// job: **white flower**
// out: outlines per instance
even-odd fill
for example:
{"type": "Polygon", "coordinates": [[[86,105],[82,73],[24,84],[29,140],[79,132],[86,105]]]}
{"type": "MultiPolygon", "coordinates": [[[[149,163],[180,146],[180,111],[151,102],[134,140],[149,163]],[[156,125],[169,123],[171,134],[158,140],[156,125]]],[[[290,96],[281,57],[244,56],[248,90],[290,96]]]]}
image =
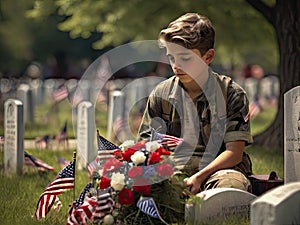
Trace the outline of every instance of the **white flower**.
{"type": "Polygon", "coordinates": [[[146,150],[149,152],[154,152],[161,146],[157,141],[153,141],[151,142],[147,142],[146,145],[146,150]]]}
{"type": "Polygon", "coordinates": [[[139,151],[137,151],[130,157],[132,162],[136,165],[138,165],[145,162],[146,158],[146,157],[143,152],[139,151]]]}
{"type": "Polygon", "coordinates": [[[111,186],[114,190],[118,191],[122,190],[125,185],[125,175],[118,172],[117,173],[113,173],[111,179],[111,186]]]}
{"type": "Polygon", "coordinates": [[[125,141],[119,146],[122,151],[126,151],[128,147],[130,147],[134,145],[136,143],[132,140],[127,140],[125,141]]]}

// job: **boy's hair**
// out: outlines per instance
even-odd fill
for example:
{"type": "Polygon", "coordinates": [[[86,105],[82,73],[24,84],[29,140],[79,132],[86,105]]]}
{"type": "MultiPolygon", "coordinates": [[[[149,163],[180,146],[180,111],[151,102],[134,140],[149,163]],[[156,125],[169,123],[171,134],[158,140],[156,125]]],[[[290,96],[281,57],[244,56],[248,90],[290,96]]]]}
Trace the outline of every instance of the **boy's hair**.
{"type": "Polygon", "coordinates": [[[198,49],[203,56],[209,49],[214,49],[215,35],[215,31],[213,26],[211,22],[207,17],[200,15],[196,13],[188,13],[183,15],[174,21],[169,24],[167,28],[162,30],[159,35],[159,42],[161,47],[165,47],[165,42],[169,42],[177,44],[189,49],[198,49]]]}

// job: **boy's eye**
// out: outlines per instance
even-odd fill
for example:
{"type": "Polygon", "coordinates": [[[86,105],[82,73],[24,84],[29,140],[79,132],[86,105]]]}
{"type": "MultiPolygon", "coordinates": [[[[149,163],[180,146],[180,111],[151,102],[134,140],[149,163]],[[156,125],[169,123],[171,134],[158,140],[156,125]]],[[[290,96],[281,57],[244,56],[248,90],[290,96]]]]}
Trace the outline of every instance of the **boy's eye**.
{"type": "Polygon", "coordinates": [[[181,60],[184,61],[188,61],[192,58],[190,57],[181,57],[181,60]]]}

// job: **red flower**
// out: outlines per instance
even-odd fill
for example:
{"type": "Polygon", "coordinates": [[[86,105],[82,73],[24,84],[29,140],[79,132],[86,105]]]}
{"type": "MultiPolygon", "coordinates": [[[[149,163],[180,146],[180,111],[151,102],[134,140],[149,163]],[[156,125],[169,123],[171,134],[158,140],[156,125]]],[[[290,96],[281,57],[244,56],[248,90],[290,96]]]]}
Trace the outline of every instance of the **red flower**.
{"type": "Polygon", "coordinates": [[[136,180],[135,180],[133,185],[133,189],[138,192],[142,195],[145,196],[149,196],[150,194],[151,187],[147,180],[144,178],[140,178],[136,180]]]}
{"type": "Polygon", "coordinates": [[[110,187],[110,184],[111,180],[110,179],[103,176],[100,181],[99,183],[99,187],[100,189],[104,189],[110,187]]]}
{"type": "Polygon", "coordinates": [[[131,178],[136,178],[142,175],[143,170],[142,167],[138,166],[136,166],[132,168],[128,171],[128,176],[131,178]]]}
{"type": "Polygon", "coordinates": [[[159,153],[157,152],[153,152],[150,156],[148,164],[150,165],[160,162],[162,159],[159,153]]]}
{"type": "Polygon", "coordinates": [[[172,153],[168,151],[161,146],[162,147],[159,147],[156,151],[161,155],[169,155],[172,153]]]}
{"type": "Polygon", "coordinates": [[[131,162],[131,158],[130,157],[137,151],[134,149],[130,148],[129,147],[126,151],[122,152],[122,157],[124,161],[126,161],[131,162]]]}
{"type": "Polygon", "coordinates": [[[103,175],[104,175],[108,172],[116,171],[117,170],[121,167],[122,167],[123,163],[117,159],[113,158],[109,158],[105,164],[103,166],[103,175]]]}
{"type": "Polygon", "coordinates": [[[171,176],[173,173],[173,169],[170,164],[160,164],[159,166],[158,164],[156,169],[159,176],[166,177],[171,176]]]}
{"type": "Polygon", "coordinates": [[[124,205],[133,205],[134,203],[134,195],[133,191],[132,191],[129,189],[125,188],[123,189],[119,192],[118,199],[120,204],[122,205],[126,204],[124,205]]]}
{"type": "Polygon", "coordinates": [[[143,148],[145,148],[145,144],[148,142],[146,140],[142,140],[138,142],[134,145],[130,147],[129,148],[129,149],[140,150],[143,148]]]}
{"type": "Polygon", "coordinates": [[[119,149],[115,151],[114,150],[113,156],[114,154],[115,158],[119,159],[119,157],[120,159],[122,155],[121,154],[121,150],[119,149]]]}

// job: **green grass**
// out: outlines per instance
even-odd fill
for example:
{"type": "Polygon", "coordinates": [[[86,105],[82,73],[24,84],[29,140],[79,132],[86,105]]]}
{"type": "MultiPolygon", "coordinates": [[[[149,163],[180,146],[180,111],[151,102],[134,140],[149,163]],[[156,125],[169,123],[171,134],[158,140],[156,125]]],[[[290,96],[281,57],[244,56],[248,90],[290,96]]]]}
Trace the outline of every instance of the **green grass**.
{"type": "MultiPolygon", "coordinates": [[[[69,207],[74,198],[74,194],[73,190],[68,191],[58,196],[63,204],[63,205],[58,213],[53,210],[52,209],[46,218],[40,221],[36,221],[33,217],[40,194],[44,191],[45,187],[50,183],[61,169],[57,159],[58,156],[68,160],[72,160],[73,155],[72,151],[54,151],[28,150],[28,152],[53,166],[55,171],[45,172],[41,172],[32,168],[24,167],[25,168],[23,175],[16,175],[9,177],[0,175],[1,182],[0,187],[1,194],[0,197],[1,201],[0,208],[1,211],[0,216],[0,222],[2,225],[19,224],[42,224],[46,225],[61,224],[66,224],[69,207]]],[[[87,170],[77,171],[76,172],[75,193],[76,199],[89,180],[87,170]]],[[[1,156],[1,163],[3,160],[3,156],[1,156]]]]}
{"type": "MultiPolygon", "coordinates": [[[[17,225],[39,225],[54,225],[66,224],[69,206],[74,199],[74,190],[63,193],[59,197],[63,204],[63,206],[58,213],[52,209],[45,219],[36,222],[32,217],[34,214],[39,197],[45,188],[54,178],[61,169],[57,159],[58,155],[59,156],[71,161],[73,154],[71,150],[57,151],[29,149],[28,152],[50,164],[55,168],[55,172],[42,173],[35,170],[25,170],[22,175],[15,175],[11,177],[7,177],[2,174],[0,176],[0,203],[0,225],[8,225],[12,224],[17,225]]],[[[283,156],[277,151],[270,149],[249,146],[246,150],[253,162],[253,170],[255,174],[267,174],[274,170],[283,178],[283,156]]],[[[56,134],[60,126],[66,120],[72,124],[71,105],[67,102],[63,102],[59,104],[58,112],[50,114],[50,120],[46,123],[38,123],[27,125],[24,137],[31,138],[42,135],[46,133],[56,134]]],[[[252,130],[253,134],[257,134],[267,127],[272,121],[275,114],[275,110],[270,108],[262,113],[251,122],[252,130]]],[[[96,107],[96,125],[100,132],[106,133],[107,112],[99,103],[96,107]]],[[[89,180],[87,170],[76,171],[75,193],[76,199],[89,180]]],[[[249,218],[233,219],[224,220],[221,225],[245,225],[250,224],[249,218]]],[[[44,105],[37,108],[36,121],[40,121],[52,105],[44,105]]],[[[3,164],[3,150],[0,155],[0,164],[3,164]]],[[[74,132],[70,127],[70,136],[74,132]]]]}
{"type": "Polygon", "coordinates": [[[253,119],[250,120],[251,129],[252,135],[256,135],[260,133],[266,129],[267,127],[271,125],[275,117],[277,111],[277,107],[273,106],[269,106],[263,109],[258,116],[253,119]]]}

